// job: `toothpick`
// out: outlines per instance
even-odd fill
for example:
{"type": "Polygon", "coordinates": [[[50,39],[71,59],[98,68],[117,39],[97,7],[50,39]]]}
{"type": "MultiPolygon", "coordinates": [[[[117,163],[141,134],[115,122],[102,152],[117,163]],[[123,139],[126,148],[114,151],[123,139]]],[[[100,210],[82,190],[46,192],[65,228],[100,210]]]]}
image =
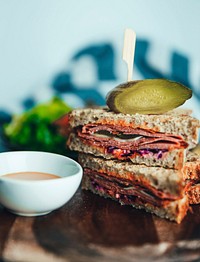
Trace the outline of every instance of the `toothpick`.
{"type": "Polygon", "coordinates": [[[125,32],[124,39],[123,56],[123,60],[127,63],[128,73],[128,79],[126,80],[131,81],[132,79],[133,69],[133,65],[135,49],[136,36],[135,32],[131,29],[126,29],[125,32]]]}

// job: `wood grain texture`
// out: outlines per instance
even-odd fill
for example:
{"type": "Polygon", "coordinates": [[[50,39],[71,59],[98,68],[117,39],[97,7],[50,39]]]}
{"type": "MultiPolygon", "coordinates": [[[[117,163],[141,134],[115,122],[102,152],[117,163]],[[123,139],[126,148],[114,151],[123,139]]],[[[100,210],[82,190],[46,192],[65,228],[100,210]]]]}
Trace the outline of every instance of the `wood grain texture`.
{"type": "Polygon", "coordinates": [[[195,206],[180,225],[157,217],[140,210],[136,210],[128,206],[121,206],[117,203],[109,199],[105,199],[86,191],[82,191],[79,189],[71,201],[60,209],[51,213],[48,215],[34,218],[20,217],[11,214],[4,209],[0,208],[0,251],[1,259],[7,261],[74,261],[78,262],[85,261],[109,262],[134,261],[200,261],[200,206],[195,206]]]}

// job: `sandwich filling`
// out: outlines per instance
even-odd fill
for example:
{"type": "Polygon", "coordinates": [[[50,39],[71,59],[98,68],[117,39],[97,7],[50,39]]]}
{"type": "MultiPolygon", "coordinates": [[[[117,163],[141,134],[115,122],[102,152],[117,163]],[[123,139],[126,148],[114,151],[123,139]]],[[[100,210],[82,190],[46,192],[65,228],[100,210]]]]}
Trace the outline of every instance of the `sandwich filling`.
{"type": "Polygon", "coordinates": [[[101,195],[106,196],[118,201],[122,204],[129,205],[134,205],[135,203],[145,205],[143,204],[148,203],[154,206],[163,207],[167,205],[172,201],[178,200],[182,197],[181,195],[177,196],[171,194],[166,192],[164,192],[155,188],[149,184],[143,185],[139,183],[132,183],[129,181],[124,179],[120,179],[116,177],[111,177],[105,173],[100,172],[93,170],[89,168],[84,168],[84,180],[86,180],[89,185],[90,190],[101,195]]]}
{"type": "Polygon", "coordinates": [[[128,127],[108,125],[92,124],[88,124],[81,127],[77,127],[76,132],[78,136],[83,142],[103,149],[105,153],[108,153],[119,159],[124,159],[128,157],[130,158],[139,155],[144,157],[153,156],[159,159],[163,157],[165,153],[170,151],[176,149],[186,148],[188,145],[181,136],[162,133],[157,132],[153,132],[149,130],[139,129],[140,128],[135,129],[128,127]]]}

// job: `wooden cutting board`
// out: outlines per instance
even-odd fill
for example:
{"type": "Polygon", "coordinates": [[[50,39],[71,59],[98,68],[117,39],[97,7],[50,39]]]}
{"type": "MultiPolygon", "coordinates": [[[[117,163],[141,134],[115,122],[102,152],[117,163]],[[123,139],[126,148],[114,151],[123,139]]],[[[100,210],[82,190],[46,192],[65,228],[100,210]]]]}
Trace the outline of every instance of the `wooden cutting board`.
{"type": "Polygon", "coordinates": [[[73,199],[59,210],[53,212],[48,215],[34,218],[16,216],[8,212],[2,207],[0,209],[0,258],[4,261],[51,261],[71,261],[76,262],[87,261],[103,262],[154,261],[161,261],[165,262],[178,261],[200,261],[200,206],[195,206],[180,225],[157,217],[141,210],[137,210],[128,206],[122,206],[112,200],[102,198],[89,192],[83,191],[79,189],[73,199]]]}

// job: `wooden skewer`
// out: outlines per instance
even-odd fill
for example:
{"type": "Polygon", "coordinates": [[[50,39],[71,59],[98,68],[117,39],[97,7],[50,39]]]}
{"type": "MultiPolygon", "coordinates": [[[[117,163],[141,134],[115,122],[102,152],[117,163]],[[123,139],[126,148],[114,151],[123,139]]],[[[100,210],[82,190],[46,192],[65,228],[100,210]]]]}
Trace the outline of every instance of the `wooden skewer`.
{"type": "Polygon", "coordinates": [[[125,32],[124,38],[123,55],[123,60],[127,63],[128,73],[128,77],[127,81],[131,81],[132,79],[133,69],[133,65],[135,49],[136,36],[135,32],[131,29],[126,29],[125,32]]]}

